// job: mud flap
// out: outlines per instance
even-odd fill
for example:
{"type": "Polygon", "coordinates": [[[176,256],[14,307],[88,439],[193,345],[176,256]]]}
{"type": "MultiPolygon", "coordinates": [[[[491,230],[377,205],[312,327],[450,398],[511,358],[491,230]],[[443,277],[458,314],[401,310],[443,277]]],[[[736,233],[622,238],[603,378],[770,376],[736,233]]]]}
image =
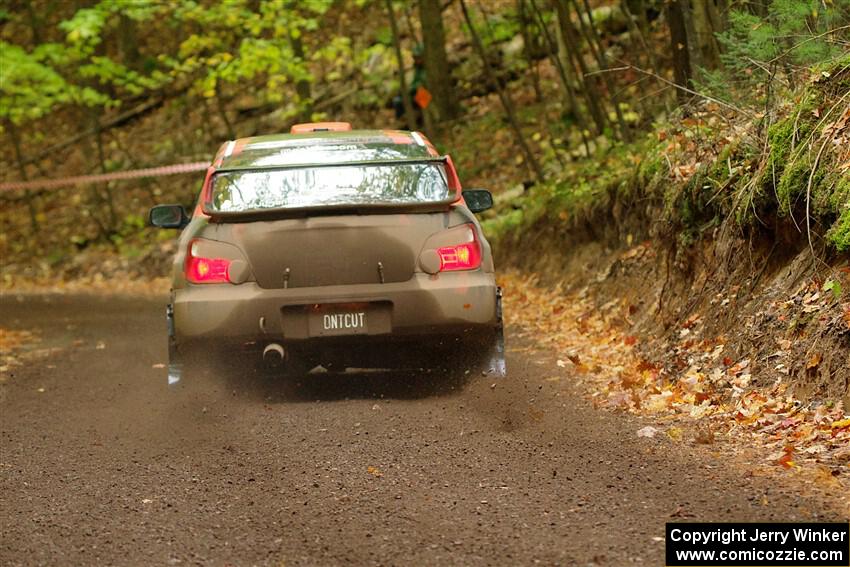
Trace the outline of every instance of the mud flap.
{"type": "Polygon", "coordinates": [[[484,371],[488,376],[501,377],[506,377],[505,347],[504,342],[504,329],[502,311],[502,291],[500,287],[497,287],[496,296],[496,305],[497,327],[493,341],[485,358],[485,367],[484,371]]]}
{"type": "Polygon", "coordinates": [[[184,365],[177,347],[175,332],[173,305],[168,303],[166,311],[168,334],[168,386],[172,387],[178,385],[183,375],[184,365]]]}

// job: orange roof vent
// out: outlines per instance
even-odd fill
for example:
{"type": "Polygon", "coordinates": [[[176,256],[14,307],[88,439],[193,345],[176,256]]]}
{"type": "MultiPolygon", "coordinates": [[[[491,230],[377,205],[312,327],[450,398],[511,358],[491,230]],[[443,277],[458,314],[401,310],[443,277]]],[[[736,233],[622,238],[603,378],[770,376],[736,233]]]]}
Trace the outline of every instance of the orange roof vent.
{"type": "Polygon", "coordinates": [[[351,131],[352,127],[350,123],[346,122],[317,122],[315,123],[308,123],[296,124],[291,127],[290,133],[295,134],[300,134],[313,132],[334,131],[351,131]]]}

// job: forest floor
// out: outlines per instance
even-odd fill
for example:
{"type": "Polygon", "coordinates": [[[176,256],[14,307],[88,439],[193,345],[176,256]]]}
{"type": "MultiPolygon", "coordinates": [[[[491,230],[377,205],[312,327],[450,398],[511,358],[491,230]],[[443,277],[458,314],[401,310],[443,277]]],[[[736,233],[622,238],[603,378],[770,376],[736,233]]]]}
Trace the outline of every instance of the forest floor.
{"type": "MultiPolygon", "coordinates": [[[[28,363],[14,367],[0,388],[3,418],[0,469],[0,522],[4,527],[3,564],[161,564],[214,563],[282,565],[349,563],[480,564],[534,562],[591,565],[662,564],[665,521],[841,521],[849,515],[836,490],[796,475],[779,484],[749,452],[728,449],[735,441],[719,435],[713,444],[695,443],[672,428],[634,415],[596,410],[571,360],[562,361],[513,316],[508,330],[508,377],[502,380],[445,378],[435,381],[405,374],[311,375],[289,386],[243,378],[226,381],[213,370],[177,391],[166,388],[162,309],[166,297],[135,298],[105,295],[6,293],[0,302],[1,325],[15,333],[32,332],[40,338],[40,351],[24,353],[28,363]]],[[[508,278],[508,312],[519,312],[528,300],[508,278]]]]}
{"type": "MultiPolygon", "coordinates": [[[[636,416],[646,423],[636,434],[648,438],[660,437],[684,446],[704,448],[724,466],[796,485],[826,491],[850,518],[850,423],[841,404],[827,404],[800,399],[785,381],[768,381],[762,359],[730,358],[726,343],[734,343],[733,337],[702,338],[700,317],[693,317],[681,327],[681,335],[672,345],[650,335],[637,333],[634,320],[640,318],[633,293],[611,295],[589,287],[571,291],[558,286],[542,285],[537,276],[510,271],[501,280],[506,299],[506,318],[526,344],[518,352],[554,355],[558,369],[548,381],[570,380],[597,409],[636,416]]],[[[771,349],[768,366],[782,366],[781,360],[801,354],[771,349]]],[[[821,364],[822,355],[812,365],[821,364]]],[[[840,350],[830,355],[843,356],[840,350]]],[[[635,250],[625,253],[634,256],[635,250]]]]}

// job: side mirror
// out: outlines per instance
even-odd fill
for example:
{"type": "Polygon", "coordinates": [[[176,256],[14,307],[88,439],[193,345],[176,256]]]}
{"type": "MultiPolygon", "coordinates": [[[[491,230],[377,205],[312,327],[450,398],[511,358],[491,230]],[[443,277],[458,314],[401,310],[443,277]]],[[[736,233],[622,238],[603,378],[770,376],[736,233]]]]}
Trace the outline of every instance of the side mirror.
{"type": "Polygon", "coordinates": [[[489,209],[494,205],[492,195],[489,191],[481,189],[475,189],[462,191],[462,195],[468,208],[474,213],[479,213],[489,209]]]}
{"type": "Polygon", "coordinates": [[[149,213],[149,220],[151,225],[158,228],[181,229],[189,223],[190,219],[184,208],[181,205],[173,204],[153,206],[149,213]]]}

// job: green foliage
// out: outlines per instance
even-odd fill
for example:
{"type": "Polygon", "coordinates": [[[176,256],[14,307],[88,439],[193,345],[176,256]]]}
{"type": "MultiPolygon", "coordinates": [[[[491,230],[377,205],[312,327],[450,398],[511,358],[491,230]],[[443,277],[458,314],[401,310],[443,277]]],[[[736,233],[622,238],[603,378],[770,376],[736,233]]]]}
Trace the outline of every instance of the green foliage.
{"type": "Polygon", "coordinates": [[[813,125],[808,115],[812,110],[813,97],[809,96],[800,106],[796,112],[771,126],[768,132],[769,152],[767,166],[762,182],[765,191],[770,191],[775,187],[780,213],[791,213],[793,202],[805,188],[808,175],[809,160],[805,153],[800,151],[801,141],[810,135],[813,125]]]}
{"type": "Polygon", "coordinates": [[[841,166],[841,147],[827,127],[840,117],[842,106],[840,98],[833,95],[845,93],[850,76],[846,63],[850,60],[846,56],[844,61],[840,60],[832,66],[821,68],[820,78],[807,87],[794,111],[771,126],[767,136],[769,152],[767,162],[758,184],[764,200],[775,194],[779,214],[797,216],[806,212],[832,226],[826,234],[827,241],[839,251],[850,249],[850,180],[841,166]]]}
{"type": "MultiPolygon", "coordinates": [[[[173,78],[181,82],[189,81],[195,94],[210,98],[217,96],[226,85],[252,84],[254,94],[267,101],[280,102],[287,97],[282,88],[285,84],[313,80],[305,59],[296,54],[293,43],[303,32],[317,30],[318,18],[328,10],[331,4],[330,0],[314,0],[298,3],[295,10],[292,3],[279,0],[263,2],[256,11],[247,0],[230,0],[223,3],[206,6],[190,0],[176,5],[171,14],[184,28],[202,30],[190,35],[181,42],[176,56],[162,55],[160,60],[173,78]]],[[[346,38],[337,37],[313,52],[311,58],[335,60],[350,52],[346,38]]]]}
{"type": "Polygon", "coordinates": [[[520,232],[527,223],[525,219],[532,217],[523,208],[515,208],[504,212],[492,218],[483,221],[482,225],[489,238],[494,239],[503,238],[520,232]]]}
{"type": "Polygon", "coordinates": [[[72,102],[90,105],[106,102],[106,98],[90,88],[77,86],[68,83],[64,77],[49,64],[56,59],[56,50],[53,44],[44,45],[29,53],[19,46],[0,41],[0,66],[3,70],[0,82],[0,117],[17,124],[41,118],[60,106],[72,102]]]}
{"type": "Polygon", "coordinates": [[[838,218],[826,234],[827,241],[836,249],[841,252],[850,252],[850,177],[846,173],[838,183],[835,192],[835,208],[838,212],[838,218]]]}
{"type": "Polygon", "coordinates": [[[118,87],[130,95],[139,95],[159,87],[165,82],[165,76],[158,71],[149,76],[143,75],[107,57],[99,56],[92,56],[87,63],[81,64],[78,70],[80,77],[87,79],[93,79],[104,85],[108,84],[118,87]]]}
{"type": "Polygon", "coordinates": [[[103,8],[103,2],[96,7],[78,10],[72,19],[60,23],[59,27],[67,34],[66,39],[70,44],[90,50],[102,42],[101,34],[108,16],[108,11],[103,8]]]}
{"type": "Polygon", "coordinates": [[[839,281],[831,279],[826,281],[822,287],[822,291],[831,292],[836,300],[840,299],[842,292],[842,288],[839,281]]]}
{"type": "Polygon", "coordinates": [[[501,210],[501,218],[491,222],[497,239],[514,238],[544,217],[555,227],[579,218],[592,218],[598,211],[607,215],[616,202],[629,207],[639,203],[649,203],[659,212],[656,221],[671,230],[681,247],[691,246],[729,218],[752,230],[772,223],[771,216],[787,217],[793,215],[798,226],[803,226],[807,203],[813,234],[823,234],[831,249],[841,252],[850,251],[850,176],[843,161],[843,129],[841,117],[850,80],[850,59],[845,58],[819,68],[814,80],[798,93],[795,106],[773,124],[765,134],[766,140],[753,140],[745,136],[729,139],[728,129],[722,137],[730,140],[716,153],[706,151],[706,145],[716,144],[722,132],[704,122],[690,126],[678,124],[657,124],[658,133],[626,145],[617,145],[604,154],[567,165],[556,180],[533,190],[507,206],[520,208],[522,213],[501,210]],[[695,168],[684,180],[672,175],[672,169],[689,164],[695,168]],[[690,141],[697,136],[704,140],[696,158],[690,141]]]}
{"type": "Polygon", "coordinates": [[[110,96],[97,89],[96,85],[116,87],[129,95],[137,95],[160,86],[166,77],[157,72],[145,76],[108,57],[94,54],[102,42],[108,27],[121,14],[136,20],[148,19],[162,10],[162,3],[145,0],[126,2],[118,0],[104,0],[93,7],[78,10],[71,18],[57,25],[65,34],[65,43],[45,43],[34,46],[30,52],[20,46],[0,41],[0,62],[3,72],[0,88],[0,116],[18,124],[42,118],[63,105],[72,104],[89,107],[117,104],[110,96]]]}
{"type": "MultiPolygon", "coordinates": [[[[166,5],[154,0],[134,0],[130,2],[119,0],[103,0],[92,7],[77,10],[71,18],[60,23],[58,27],[65,33],[66,42],[63,46],[64,60],[54,62],[64,69],[72,71],[77,82],[86,85],[96,85],[116,89],[116,94],[125,94],[136,96],[161,87],[168,81],[168,77],[158,69],[151,69],[149,74],[145,75],[110,57],[98,54],[98,48],[110,34],[119,33],[118,22],[121,17],[147,25],[156,16],[166,16],[166,5]]],[[[120,101],[108,99],[105,95],[101,95],[101,100],[89,104],[117,105],[120,101]]]]}
{"type": "Polygon", "coordinates": [[[796,86],[802,69],[817,64],[833,60],[845,53],[847,32],[843,27],[850,23],[850,0],[836,0],[828,2],[817,0],[773,0],[766,16],[761,16],[742,9],[734,9],[729,12],[727,29],[716,36],[723,49],[721,54],[722,68],[715,70],[702,70],[701,83],[703,90],[721,99],[732,99],[739,105],[751,104],[761,106],[776,88],[792,88],[796,86]],[[764,88],[768,82],[772,83],[772,89],[764,88]]]}
{"type": "Polygon", "coordinates": [[[486,19],[478,26],[478,22],[472,21],[476,27],[482,27],[484,31],[482,34],[485,45],[494,44],[498,44],[512,39],[520,32],[518,19],[513,9],[511,9],[495,14],[487,14],[486,19]]]}
{"type": "Polygon", "coordinates": [[[102,0],[92,6],[80,9],[57,26],[65,38],[64,43],[46,43],[27,50],[21,46],[0,41],[0,61],[4,70],[0,93],[3,117],[20,123],[44,117],[61,105],[106,106],[119,104],[124,95],[137,96],[157,91],[170,84],[188,85],[192,96],[210,98],[218,96],[226,86],[232,85],[231,92],[248,90],[262,102],[298,101],[285,86],[314,79],[308,65],[316,59],[330,63],[329,79],[333,80],[335,62],[350,60],[351,47],[349,38],[334,36],[302,58],[293,45],[303,34],[318,30],[319,19],[331,6],[331,0],[267,0],[259,3],[246,0],[229,0],[218,3],[203,3],[192,0],[165,3],[158,0],[102,0]],[[180,37],[177,51],[151,54],[142,70],[103,49],[107,41],[120,35],[122,19],[138,23],[142,33],[180,37]]]}
{"type": "Polygon", "coordinates": [[[501,196],[497,199],[496,216],[484,222],[488,237],[497,242],[514,238],[541,222],[564,228],[575,226],[581,219],[591,219],[597,214],[610,208],[614,200],[639,199],[648,181],[657,177],[654,169],[661,159],[660,146],[648,136],[629,144],[616,146],[605,152],[568,164],[556,179],[533,187],[530,191],[506,199],[501,196]]]}
{"type": "Polygon", "coordinates": [[[846,252],[850,251],[850,212],[845,211],[829,231],[827,235],[828,240],[835,249],[841,252],[846,252]]]}

